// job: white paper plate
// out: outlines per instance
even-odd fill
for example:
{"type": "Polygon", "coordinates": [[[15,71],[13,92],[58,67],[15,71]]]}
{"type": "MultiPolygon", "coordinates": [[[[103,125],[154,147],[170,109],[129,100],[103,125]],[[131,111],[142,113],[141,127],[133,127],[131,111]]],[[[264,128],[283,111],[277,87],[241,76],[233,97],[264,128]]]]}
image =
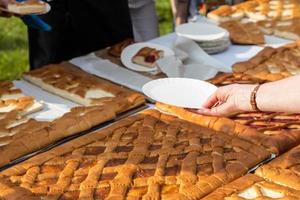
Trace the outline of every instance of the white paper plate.
{"type": "Polygon", "coordinates": [[[228,37],[229,35],[228,31],[222,28],[215,25],[204,23],[187,23],[177,27],[176,30],[177,35],[181,36],[197,41],[209,41],[218,40],[225,37],[228,37]]]}
{"type": "Polygon", "coordinates": [[[199,109],[208,98],[211,95],[217,90],[217,87],[207,82],[199,80],[186,78],[162,78],[164,79],[159,79],[152,81],[148,83],[143,86],[143,91],[145,95],[156,101],[175,106],[186,108],[192,108],[199,109]]]}
{"type": "Polygon", "coordinates": [[[164,51],[164,57],[172,56],[176,55],[174,53],[174,51],[167,47],[161,45],[149,43],[135,43],[137,44],[133,44],[125,48],[122,52],[121,56],[121,60],[124,66],[132,70],[137,71],[145,72],[149,72],[157,70],[157,67],[154,68],[150,68],[139,65],[132,62],[132,59],[136,54],[139,50],[145,47],[155,48],[155,49],[164,51]]]}

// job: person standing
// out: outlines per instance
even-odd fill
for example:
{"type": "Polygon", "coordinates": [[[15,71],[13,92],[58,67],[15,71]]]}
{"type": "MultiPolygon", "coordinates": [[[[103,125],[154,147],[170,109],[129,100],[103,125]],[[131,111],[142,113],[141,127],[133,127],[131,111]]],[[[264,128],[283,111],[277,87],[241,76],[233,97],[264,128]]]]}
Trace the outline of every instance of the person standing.
{"type": "MultiPolygon", "coordinates": [[[[52,30],[47,32],[29,27],[28,29],[29,45],[29,53],[31,70],[48,64],[57,63],[98,50],[117,43],[125,39],[133,37],[132,27],[127,0],[56,0],[49,1],[51,7],[51,11],[44,15],[40,15],[40,18],[51,26],[52,30]]],[[[1,7],[6,7],[9,0],[0,0],[1,7]]],[[[2,13],[2,15],[6,15],[8,13],[2,13]]]]}
{"type": "Polygon", "coordinates": [[[188,19],[189,4],[189,0],[171,0],[171,4],[173,16],[175,26],[177,26],[181,24],[186,23],[188,19]]]}
{"type": "Polygon", "coordinates": [[[155,4],[155,0],[128,0],[133,28],[134,36],[134,38],[136,42],[140,42],[150,40],[159,36],[158,18],[156,12],[155,4]]]}

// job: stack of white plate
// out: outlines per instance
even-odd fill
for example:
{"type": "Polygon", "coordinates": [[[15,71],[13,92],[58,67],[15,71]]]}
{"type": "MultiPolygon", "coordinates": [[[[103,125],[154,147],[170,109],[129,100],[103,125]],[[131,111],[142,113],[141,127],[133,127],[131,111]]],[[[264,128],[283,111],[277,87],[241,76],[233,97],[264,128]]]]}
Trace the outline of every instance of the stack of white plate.
{"type": "Polygon", "coordinates": [[[222,28],[212,24],[204,23],[186,23],[188,24],[184,24],[177,27],[176,30],[177,35],[191,39],[198,43],[201,48],[206,52],[210,54],[213,54],[221,52],[225,50],[230,46],[230,42],[229,33],[228,31],[222,28]]]}

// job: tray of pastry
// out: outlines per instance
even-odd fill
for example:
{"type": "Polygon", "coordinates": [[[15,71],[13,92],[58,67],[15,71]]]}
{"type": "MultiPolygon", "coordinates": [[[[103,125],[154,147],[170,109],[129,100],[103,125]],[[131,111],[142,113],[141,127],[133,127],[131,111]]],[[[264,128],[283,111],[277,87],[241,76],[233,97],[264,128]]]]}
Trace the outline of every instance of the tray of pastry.
{"type": "Polygon", "coordinates": [[[64,199],[75,199],[88,198],[101,199],[105,198],[130,199],[140,199],[144,198],[157,199],[200,199],[222,186],[246,174],[248,170],[270,157],[271,153],[262,146],[248,140],[224,132],[220,132],[150,109],[123,119],[107,127],[63,144],[29,159],[5,170],[0,173],[0,197],[6,199],[13,189],[15,197],[26,196],[26,199],[41,199],[45,198],[64,199]]]}
{"type": "MultiPolygon", "coordinates": [[[[96,52],[95,51],[95,55],[103,59],[106,59],[117,65],[121,67],[125,67],[121,61],[120,57],[123,50],[127,47],[132,44],[134,44],[134,41],[131,39],[127,39],[108,48],[100,50],[96,52]]],[[[164,73],[152,74],[148,72],[135,72],[152,79],[165,78],[167,77],[164,73]]]]}
{"type": "MultiPolygon", "coordinates": [[[[133,109],[125,112],[119,115],[115,116],[104,115],[105,110],[101,110],[95,107],[86,107],[88,108],[80,107],[76,107],[67,113],[63,116],[50,123],[47,123],[45,127],[52,127],[56,126],[62,129],[56,134],[62,134],[59,136],[53,137],[53,131],[48,132],[50,140],[49,139],[45,142],[41,141],[36,142],[39,146],[35,148],[33,146],[26,151],[22,150],[18,152],[13,152],[15,156],[11,156],[10,151],[13,151],[13,145],[18,144],[13,138],[4,140],[4,138],[0,136],[0,145],[2,153],[0,151],[0,155],[4,156],[8,159],[4,159],[0,164],[0,171],[4,170],[24,161],[41,153],[48,151],[53,148],[80,137],[87,134],[100,130],[105,127],[127,117],[135,114],[150,107],[149,105],[145,104],[133,109]],[[77,119],[72,121],[70,116],[75,114],[75,110],[90,110],[85,115],[81,115],[85,112],[80,112],[81,117],[73,116],[79,119],[77,119]],[[80,123],[81,119],[93,124],[89,126],[79,128],[75,123],[80,123]],[[94,117],[94,121],[92,118],[86,118],[91,114],[103,115],[100,117],[94,117]],[[68,131],[70,130],[64,128],[67,127],[73,129],[73,131],[68,131]],[[61,126],[61,124],[65,124],[65,127],[61,126]],[[4,141],[8,143],[3,144],[4,141]]],[[[35,126],[35,129],[39,130],[45,122],[39,122],[33,119],[28,119],[31,123],[24,124],[23,126],[26,127],[21,130],[24,131],[22,139],[26,138],[25,140],[30,141],[27,138],[32,138],[32,134],[28,129],[32,129],[32,125],[35,126]]],[[[46,136],[41,131],[37,132],[43,136],[46,136]]]]}
{"type": "Polygon", "coordinates": [[[46,91],[43,91],[28,83],[20,81],[15,83],[26,90],[26,94],[13,83],[8,81],[0,82],[1,87],[0,92],[0,123],[1,129],[0,140],[1,156],[0,167],[7,165],[17,159],[52,145],[65,138],[70,138],[77,137],[85,133],[92,128],[112,120],[117,120],[131,114],[146,108],[144,96],[140,94],[88,74],[72,66],[63,64],[59,65],[47,66],[38,70],[27,72],[23,77],[46,91]],[[56,97],[48,93],[48,91],[61,96],[62,98],[56,97]],[[36,98],[27,94],[41,94],[36,98]],[[65,98],[75,102],[73,103],[63,99],[65,98]]]}

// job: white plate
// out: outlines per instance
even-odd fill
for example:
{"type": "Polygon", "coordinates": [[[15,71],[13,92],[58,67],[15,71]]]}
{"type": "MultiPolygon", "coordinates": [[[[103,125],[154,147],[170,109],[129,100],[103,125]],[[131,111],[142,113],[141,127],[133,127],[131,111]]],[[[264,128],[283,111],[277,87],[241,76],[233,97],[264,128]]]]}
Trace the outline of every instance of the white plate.
{"type": "Polygon", "coordinates": [[[197,109],[201,108],[210,95],[212,95],[217,89],[217,87],[207,82],[199,80],[186,78],[162,78],[164,79],[159,79],[152,81],[148,83],[143,86],[143,91],[145,95],[156,101],[175,106],[179,107],[188,108],[192,108],[197,109]]]}
{"type": "Polygon", "coordinates": [[[176,30],[177,35],[181,36],[197,41],[209,41],[218,40],[222,38],[227,37],[229,36],[229,32],[226,30],[222,28],[215,25],[204,23],[187,23],[177,27],[176,30]]]}
{"type": "Polygon", "coordinates": [[[145,72],[149,72],[157,70],[157,67],[153,68],[150,68],[139,65],[132,62],[132,59],[136,54],[139,50],[145,47],[155,48],[155,49],[164,51],[164,57],[172,56],[176,55],[174,53],[174,51],[167,47],[161,45],[149,43],[136,43],[125,48],[122,52],[121,56],[121,60],[124,66],[132,70],[137,71],[145,72]]]}

